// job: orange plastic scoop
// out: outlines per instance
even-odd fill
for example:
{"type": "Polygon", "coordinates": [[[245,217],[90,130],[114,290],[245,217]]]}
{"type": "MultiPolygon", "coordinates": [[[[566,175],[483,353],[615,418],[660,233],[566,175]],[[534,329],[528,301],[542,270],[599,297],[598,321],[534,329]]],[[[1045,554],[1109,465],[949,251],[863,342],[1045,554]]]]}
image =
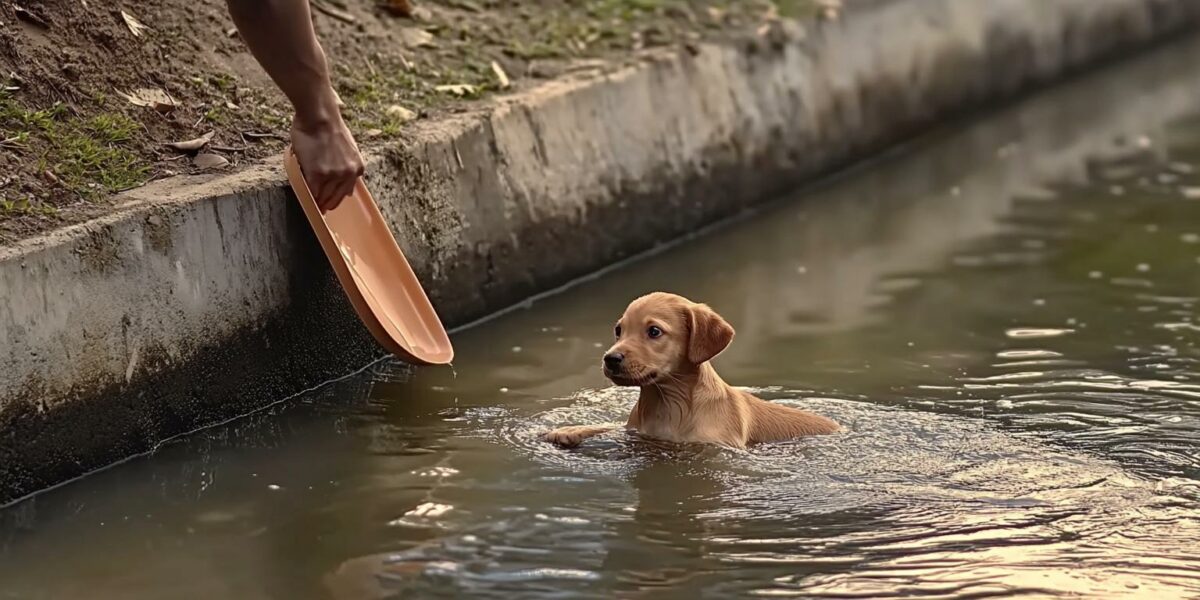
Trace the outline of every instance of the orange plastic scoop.
{"type": "Polygon", "coordinates": [[[332,267],[359,317],[378,342],[387,350],[404,360],[418,364],[448,364],[453,358],[453,349],[443,325],[362,179],[358,179],[353,193],[331,211],[321,212],[304,178],[298,161],[289,147],[285,160],[290,183],[332,267]]]}

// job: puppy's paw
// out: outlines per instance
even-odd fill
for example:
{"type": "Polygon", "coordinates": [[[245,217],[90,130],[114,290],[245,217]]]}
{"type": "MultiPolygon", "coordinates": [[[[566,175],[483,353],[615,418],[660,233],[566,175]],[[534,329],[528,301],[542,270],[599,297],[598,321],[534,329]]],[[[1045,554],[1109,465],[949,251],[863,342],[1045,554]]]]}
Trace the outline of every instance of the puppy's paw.
{"type": "Polygon", "coordinates": [[[542,435],[543,440],[565,448],[572,448],[579,445],[586,439],[591,436],[594,428],[587,426],[569,426],[553,430],[542,435]]]}

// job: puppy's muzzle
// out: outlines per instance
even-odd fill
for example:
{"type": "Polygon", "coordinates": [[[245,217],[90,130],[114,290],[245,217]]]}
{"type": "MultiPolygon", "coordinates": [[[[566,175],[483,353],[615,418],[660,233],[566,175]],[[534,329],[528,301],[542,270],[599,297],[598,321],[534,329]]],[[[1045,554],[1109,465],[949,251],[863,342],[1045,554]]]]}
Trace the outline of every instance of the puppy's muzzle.
{"type": "Polygon", "coordinates": [[[607,371],[614,374],[622,373],[624,360],[624,355],[617,352],[607,353],[603,358],[604,367],[607,371]]]}

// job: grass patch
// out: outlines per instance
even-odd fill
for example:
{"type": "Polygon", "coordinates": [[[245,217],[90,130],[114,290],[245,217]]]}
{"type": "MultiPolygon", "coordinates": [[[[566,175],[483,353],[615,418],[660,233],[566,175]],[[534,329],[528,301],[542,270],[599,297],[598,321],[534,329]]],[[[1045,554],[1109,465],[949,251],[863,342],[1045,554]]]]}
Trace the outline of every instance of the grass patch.
{"type": "MultiPolygon", "coordinates": [[[[75,195],[90,200],[100,199],[108,194],[138,186],[146,181],[148,167],[129,144],[141,127],[125,115],[104,113],[80,119],[65,105],[57,103],[45,108],[35,109],[26,106],[4,90],[0,95],[0,137],[8,148],[21,158],[26,168],[33,166],[36,172],[27,174],[41,177],[62,186],[75,195]]],[[[14,199],[6,195],[2,208],[7,212],[31,210],[41,202],[23,197],[14,199]]]]}
{"type": "Polygon", "coordinates": [[[610,19],[615,18],[625,21],[631,21],[642,13],[658,10],[672,4],[681,6],[689,4],[683,0],[597,0],[587,4],[586,10],[591,17],[601,19],[610,19]]]}
{"type": "Polygon", "coordinates": [[[812,0],[771,0],[771,4],[775,7],[779,15],[788,18],[805,18],[817,15],[820,10],[820,6],[812,0]]]}
{"type": "Polygon", "coordinates": [[[414,112],[445,106],[460,100],[478,98],[499,88],[490,65],[492,60],[470,46],[459,48],[459,58],[452,64],[436,64],[420,59],[414,63],[391,63],[373,64],[368,67],[338,66],[338,93],[345,104],[343,115],[353,130],[371,133],[371,137],[393,138],[398,136],[404,121],[389,109],[397,105],[414,112]],[[470,90],[460,94],[437,90],[438,85],[470,85],[470,90]]]}

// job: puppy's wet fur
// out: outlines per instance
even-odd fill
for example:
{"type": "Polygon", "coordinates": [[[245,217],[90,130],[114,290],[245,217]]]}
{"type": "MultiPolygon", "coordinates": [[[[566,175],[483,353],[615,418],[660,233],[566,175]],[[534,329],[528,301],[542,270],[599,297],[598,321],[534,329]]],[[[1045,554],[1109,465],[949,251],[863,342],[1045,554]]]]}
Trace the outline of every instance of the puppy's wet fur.
{"type": "MultiPolygon", "coordinates": [[[[711,443],[741,449],[756,443],[788,440],[804,436],[835,433],[841,429],[836,422],[819,415],[765,401],[732,387],[722,380],[709,361],[726,349],[734,337],[734,329],[707,305],[695,303],[678,295],[656,292],[639,298],[631,303],[615,327],[616,342],[604,355],[602,367],[606,376],[617,385],[639,387],[641,392],[625,426],[647,436],[680,443],[711,443]]],[[[577,446],[587,438],[612,430],[613,426],[569,426],[545,433],[544,440],[566,447],[577,446]]]]}

